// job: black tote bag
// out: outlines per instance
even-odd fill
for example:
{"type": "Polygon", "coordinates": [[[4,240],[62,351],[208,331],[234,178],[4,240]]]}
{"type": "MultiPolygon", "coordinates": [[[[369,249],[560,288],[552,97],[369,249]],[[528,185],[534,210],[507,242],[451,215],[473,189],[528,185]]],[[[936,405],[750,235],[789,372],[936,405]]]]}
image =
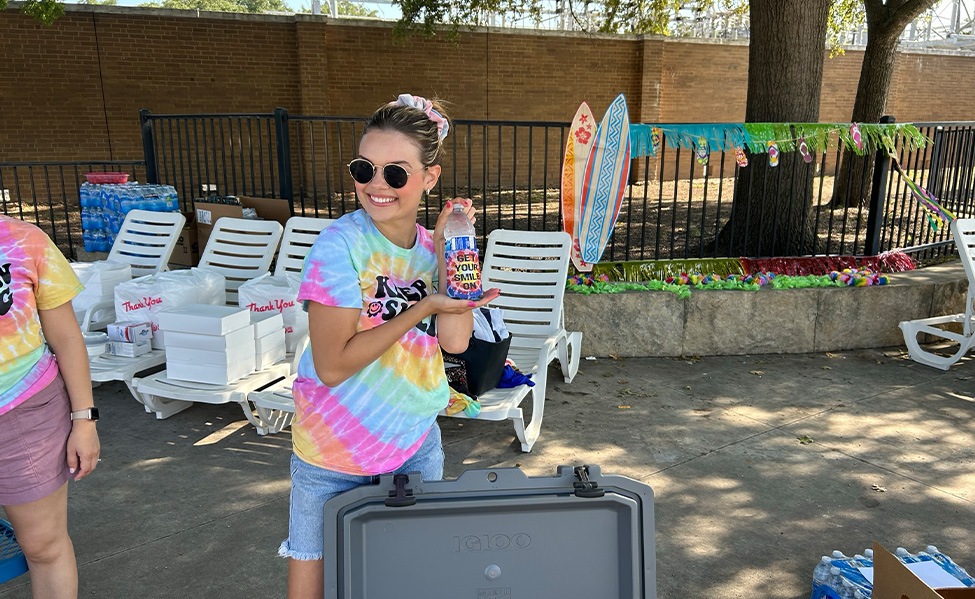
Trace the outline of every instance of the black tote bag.
{"type": "MultiPolygon", "coordinates": [[[[488,341],[476,338],[472,334],[467,350],[459,354],[443,353],[445,362],[459,363],[466,371],[467,394],[475,397],[496,387],[500,381],[504,371],[504,367],[511,341],[510,333],[506,338],[502,339],[492,325],[491,329],[495,337],[495,341],[488,341]]],[[[490,324],[492,319],[489,308],[481,307],[481,312],[490,324]]],[[[457,391],[466,392],[455,384],[457,391]]]]}

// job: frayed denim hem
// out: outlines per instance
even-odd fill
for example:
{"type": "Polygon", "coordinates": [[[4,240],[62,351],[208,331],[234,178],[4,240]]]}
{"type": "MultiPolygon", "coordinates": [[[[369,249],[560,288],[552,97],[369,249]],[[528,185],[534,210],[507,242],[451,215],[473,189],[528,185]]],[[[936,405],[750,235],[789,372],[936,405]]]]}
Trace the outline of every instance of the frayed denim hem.
{"type": "Polygon", "coordinates": [[[312,561],[323,560],[323,552],[313,553],[296,552],[291,550],[288,539],[281,543],[277,553],[281,557],[293,559],[301,561],[312,561]]]}

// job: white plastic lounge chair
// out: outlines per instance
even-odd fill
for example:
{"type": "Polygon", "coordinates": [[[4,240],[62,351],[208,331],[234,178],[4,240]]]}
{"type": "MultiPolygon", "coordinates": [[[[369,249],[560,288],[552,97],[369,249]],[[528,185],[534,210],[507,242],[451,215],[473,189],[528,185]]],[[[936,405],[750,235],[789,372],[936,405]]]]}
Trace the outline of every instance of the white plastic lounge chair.
{"type": "Polygon", "coordinates": [[[132,267],[133,278],[156,273],[168,270],[168,264],[185,223],[185,218],[180,212],[157,212],[142,210],[131,210],[126,216],[109,253],[108,260],[129,263],[132,267]]]}
{"type": "MultiPolygon", "coordinates": [[[[129,263],[134,278],[168,270],[168,264],[186,220],[180,212],[158,212],[143,210],[133,210],[127,213],[108,256],[109,261],[129,263]]],[[[109,300],[92,305],[78,316],[83,331],[93,331],[102,330],[110,323],[115,321],[114,301],[109,300]]]]}
{"type": "Polygon", "coordinates": [[[281,247],[279,251],[273,275],[278,276],[288,274],[300,276],[302,271],[304,260],[321,231],[333,223],[335,219],[304,217],[295,216],[288,219],[281,242],[281,247]]]}
{"type": "MultiPolygon", "coordinates": [[[[294,354],[288,357],[292,359],[292,366],[289,376],[263,389],[250,393],[247,398],[253,406],[255,414],[252,422],[260,435],[274,434],[289,427],[293,419],[294,409],[291,387],[296,376],[298,363],[307,344],[307,336],[297,346],[294,354]]],[[[321,231],[334,223],[335,219],[304,217],[295,217],[288,219],[274,271],[275,276],[288,275],[300,277],[305,258],[321,231]]]]}
{"type": "MultiPolygon", "coordinates": [[[[240,219],[224,217],[217,221],[201,257],[200,268],[212,269],[225,277],[227,305],[237,305],[237,290],[244,281],[267,273],[281,237],[283,227],[275,221],[240,219]]],[[[143,403],[147,412],[156,414],[157,419],[164,419],[188,408],[194,403],[241,403],[250,420],[250,411],[246,403],[246,394],[290,374],[290,364],[279,362],[245,377],[228,386],[214,385],[168,379],[165,370],[142,378],[134,378],[130,386],[137,400],[143,403]]]]}
{"type": "Polygon", "coordinates": [[[228,305],[237,305],[237,290],[244,281],[268,273],[284,229],[277,221],[245,219],[223,217],[218,220],[211,233],[200,259],[199,267],[216,271],[225,276],[228,305]]]}
{"type": "MultiPolygon", "coordinates": [[[[522,385],[507,389],[495,388],[478,396],[481,410],[477,420],[498,421],[512,419],[523,452],[529,452],[538,438],[543,418],[548,366],[558,357],[565,382],[571,382],[578,371],[582,333],[568,332],[564,329],[563,299],[568,270],[571,242],[570,236],[564,232],[538,232],[495,230],[489,235],[482,272],[482,288],[500,288],[501,296],[490,305],[502,309],[506,326],[512,338],[508,356],[524,374],[531,374],[536,386],[522,385]],[[531,421],[526,426],[521,404],[529,393],[532,397],[531,421]]],[[[462,412],[453,416],[467,418],[462,412]]]]}
{"type": "Polygon", "coordinates": [[[255,413],[255,419],[250,421],[256,426],[258,435],[275,434],[289,427],[292,423],[295,410],[292,387],[297,375],[298,364],[308,343],[307,335],[298,346],[292,360],[291,374],[283,379],[272,384],[262,389],[248,394],[248,400],[253,406],[255,413]]]}
{"type": "Polygon", "coordinates": [[[921,364],[945,370],[958,361],[975,345],[975,219],[956,219],[949,225],[968,280],[968,288],[965,313],[899,322],[910,357],[921,364]],[[925,350],[920,346],[919,337],[923,333],[939,340],[958,344],[957,349],[948,356],[925,350]],[[960,325],[963,332],[959,333],[942,328],[942,325],[960,325]]]}

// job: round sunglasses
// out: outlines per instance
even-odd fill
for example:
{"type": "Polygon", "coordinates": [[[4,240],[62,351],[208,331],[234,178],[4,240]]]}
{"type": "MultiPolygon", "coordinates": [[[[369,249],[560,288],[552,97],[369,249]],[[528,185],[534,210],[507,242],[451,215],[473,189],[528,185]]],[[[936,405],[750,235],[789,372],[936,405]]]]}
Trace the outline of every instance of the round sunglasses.
{"type": "Polygon", "coordinates": [[[394,189],[399,189],[405,186],[413,173],[400,164],[394,163],[390,163],[383,165],[375,165],[367,159],[362,158],[358,158],[351,161],[348,165],[349,171],[352,177],[357,183],[365,185],[372,181],[376,174],[381,168],[383,177],[388,186],[394,189]]]}

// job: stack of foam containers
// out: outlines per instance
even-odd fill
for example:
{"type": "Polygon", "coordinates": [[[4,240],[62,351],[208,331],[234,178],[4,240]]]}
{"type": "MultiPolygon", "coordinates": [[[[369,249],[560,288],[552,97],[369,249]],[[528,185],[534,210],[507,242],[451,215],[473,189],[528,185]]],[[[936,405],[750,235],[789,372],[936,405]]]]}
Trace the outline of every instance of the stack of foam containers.
{"type": "Polygon", "coordinates": [[[250,312],[255,336],[255,361],[257,370],[263,369],[283,359],[286,354],[286,338],[283,317],[279,311],[271,314],[250,312]]]}
{"type": "Polygon", "coordinates": [[[170,379],[218,385],[228,385],[256,371],[255,327],[251,322],[250,310],[232,306],[221,306],[209,304],[189,304],[184,306],[163,311],[159,316],[159,329],[165,332],[164,341],[167,375],[170,379]]]}

